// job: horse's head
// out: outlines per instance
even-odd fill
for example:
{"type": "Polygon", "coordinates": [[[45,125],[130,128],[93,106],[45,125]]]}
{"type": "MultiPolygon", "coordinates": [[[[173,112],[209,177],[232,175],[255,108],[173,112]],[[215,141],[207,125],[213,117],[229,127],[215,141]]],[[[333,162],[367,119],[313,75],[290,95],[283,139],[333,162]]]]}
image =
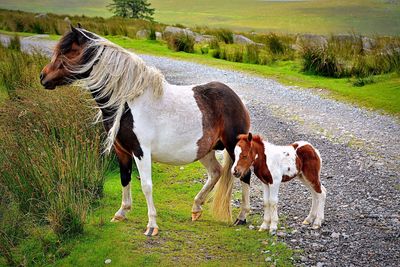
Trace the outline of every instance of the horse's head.
{"type": "Polygon", "coordinates": [[[231,171],[234,176],[238,178],[242,177],[242,176],[248,172],[251,166],[256,158],[256,154],[253,148],[253,137],[251,133],[247,134],[243,134],[238,136],[238,141],[234,150],[235,156],[235,161],[232,167],[231,171]]]}
{"type": "Polygon", "coordinates": [[[51,61],[43,69],[40,74],[40,83],[47,89],[54,89],[58,86],[69,84],[76,80],[88,77],[90,71],[83,73],[74,73],[74,68],[83,65],[90,60],[90,58],[94,53],[86,48],[91,39],[96,38],[93,34],[80,28],[79,23],[77,29],[71,26],[71,30],[65,34],[57,44],[53,53],[51,61]]]}

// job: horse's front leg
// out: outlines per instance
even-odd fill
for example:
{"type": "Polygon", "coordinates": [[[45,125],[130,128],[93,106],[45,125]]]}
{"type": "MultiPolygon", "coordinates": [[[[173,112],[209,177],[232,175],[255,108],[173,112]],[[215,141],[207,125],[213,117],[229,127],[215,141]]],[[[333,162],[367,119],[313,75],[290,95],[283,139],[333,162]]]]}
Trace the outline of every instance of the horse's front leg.
{"type": "Polygon", "coordinates": [[[126,212],[130,211],[132,202],[131,195],[131,190],[130,186],[132,166],[132,156],[125,152],[120,146],[116,145],[115,149],[118,159],[120,169],[120,173],[122,188],[122,203],[120,208],[115,214],[111,221],[116,222],[121,221],[126,219],[126,212]]]}
{"type": "Polygon", "coordinates": [[[242,193],[242,197],[241,208],[239,215],[234,224],[235,225],[245,225],[247,221],[246,220],[247,216],[250,211],[250,185],[251,171],[249,171],[241,180],[242,193]]]}
{"type": "Polygon", "coordinates": [[[279,218],[278,217],[278,213],[277,209],[278,205],[278,198],[279,190],[281,182],[281,178],[273,178],[273,184],[269,184],[269,206],[271,218],[270,232],[271,234],[275,234],[276,232],[279,218]]]}
{"type": "Polygon", "coordinates": [[[138,169],[141,180],[141,187],[146,199],[148,210],[148,221],[147,228],[144,234],[148,236],[154,236],[158,234],[158,226],[156,222],[156,211],[153,200],[152,191],[152,186],[151,163],[151,154],[150,150],[143,149],[143,156],[139,157],[134,156],[135,161],[138,169]]]}

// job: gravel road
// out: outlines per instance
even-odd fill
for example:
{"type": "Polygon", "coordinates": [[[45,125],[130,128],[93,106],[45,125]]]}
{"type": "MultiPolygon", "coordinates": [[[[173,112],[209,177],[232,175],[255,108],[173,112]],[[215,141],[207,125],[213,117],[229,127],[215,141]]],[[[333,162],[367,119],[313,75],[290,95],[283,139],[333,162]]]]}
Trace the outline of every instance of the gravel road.
{"type": "MultiPolygon", "coordinates": [[[[151,56],[141,55],[146,62],[162,70],[169,82],[176,84],[198,84],[215,80],[227,83],[241,96],[250,111],[252,120],[252,131],[263,135],[271,142],[278,144],[288,144],[297,140],[308,140],[320,150],[323,160],[322,181],[328,191],[325,214],[326,220],[321,230],[313,230],[300,224],[309,211],[311,203],[310,193],[297,180],[282,185],[280,193],[279,212],[283,223],[278,235],[278,239],[287,243],[290,247],[304,251],[294,264],[301,266],[400,266],[400,260],[400,127],[398,119],[373,112],[326,98],[323,91],[284,86],[275,81],[233,71],[222,70],[198,64],[151,56]]],[[[251,194],[252,215],[250,221],[259,223],[262,206],[261,183],[253,176],[251,194]]],[[[22,38],[23,48],[29,51],[31,46],[39,47],[48,54],[55,42],[38,37],[22,38]]],[[[0,40],[4,41],[5,36],[0,36],[0,40]]]]}

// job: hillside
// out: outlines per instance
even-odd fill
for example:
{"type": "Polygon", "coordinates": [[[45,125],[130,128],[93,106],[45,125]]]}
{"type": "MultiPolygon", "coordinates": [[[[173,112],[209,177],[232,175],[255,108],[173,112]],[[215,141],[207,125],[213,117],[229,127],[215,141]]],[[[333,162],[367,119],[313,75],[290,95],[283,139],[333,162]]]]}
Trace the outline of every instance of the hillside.
{"type": "MultiPolygon", "coordinates": [[[[152,5],[156,8],[155,20],[172,25],[178,23],[190,26],[201,25],[207,25],[213,27],[226,27],[238,30],[273,31],[295,33],[301,32],[326,33],[340,33],[353,31],[364,34],[396,35],[400,34],[400,0],[351,0],[347,1],[341,0],[336,1],[322,0],[301,1],[285,0],[207,0],[200,1],[192,0],[151,0],[152,5]]],[[[0,8],[15,9],[37,12],[49,12],[71,14],[84,14],[90,16],[112,16],[105,6],[112,0],[95,0],[79,1],[75,0],[34,2],[26,0],[15,1],[11,0],[1,0],[0,8]]]]}

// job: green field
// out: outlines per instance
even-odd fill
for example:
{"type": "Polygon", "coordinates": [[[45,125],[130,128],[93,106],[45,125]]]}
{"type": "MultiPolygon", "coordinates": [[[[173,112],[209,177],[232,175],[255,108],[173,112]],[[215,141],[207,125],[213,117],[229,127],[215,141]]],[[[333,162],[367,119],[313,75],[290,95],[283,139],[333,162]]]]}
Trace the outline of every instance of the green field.
{"type": "MultiPolygon", "coordinates": [[[[172,25],[178,23],[190,26],[198,25],[216,27],[224,27],[247,31],[274,31],[288,33],[310,32],[323,34],[355,32],[365,34],[396,35],[400,34],[400,6],[399,1],[373,0],[339,0],[335,1],[327,0],[292,1],[278,0],[204,0],[200,1],[194,0],[151,0],[152,5],[156,8],[155,20],[172,25]]],[[[37,12],[51,12],[65,14],[84,14],[90,16],[112,16],[105,6],[112,0],[95,0],[79,1],[75,0],[55,1],[1,0],[0,8],[15,9],[37,12]]]]}

